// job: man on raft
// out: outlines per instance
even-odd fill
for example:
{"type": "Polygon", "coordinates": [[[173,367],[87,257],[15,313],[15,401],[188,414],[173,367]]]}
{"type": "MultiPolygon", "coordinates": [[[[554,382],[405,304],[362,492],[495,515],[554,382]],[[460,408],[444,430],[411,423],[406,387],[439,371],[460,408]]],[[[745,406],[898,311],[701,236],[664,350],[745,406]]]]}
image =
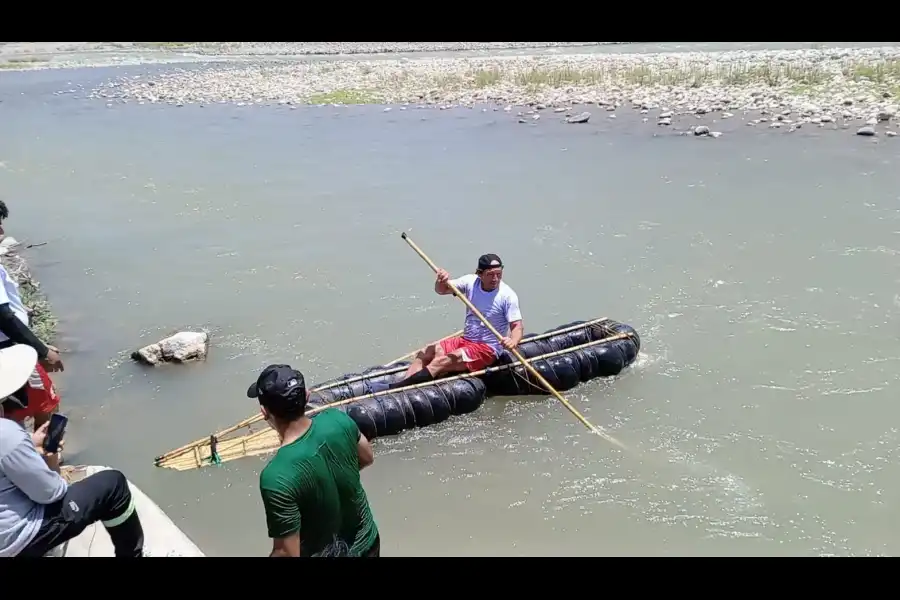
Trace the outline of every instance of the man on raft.
{"type": "MultiPolygon", "coordinates": [[[[467,308],[463,335],[430,344],[419,351],[402,380],[387,386],[387,389],[395,389],[414,384],[429,382],[441,376],[453,373],[480,371],[494,364],[504,349],[513,349],[519,344],[524,333],[523,321],[516,292],[502,280],[504,264],[497,254],[485,254],[479,258],[477,268],[474,274],[465,275],[451,281],[448,271],[438,269],[434,291],[440,295],[453,294],[448,282],[467,298],[503,337],[501,341],[467,308]]],[[[384,391],[383,385],[373,391],[384,391]]]]}

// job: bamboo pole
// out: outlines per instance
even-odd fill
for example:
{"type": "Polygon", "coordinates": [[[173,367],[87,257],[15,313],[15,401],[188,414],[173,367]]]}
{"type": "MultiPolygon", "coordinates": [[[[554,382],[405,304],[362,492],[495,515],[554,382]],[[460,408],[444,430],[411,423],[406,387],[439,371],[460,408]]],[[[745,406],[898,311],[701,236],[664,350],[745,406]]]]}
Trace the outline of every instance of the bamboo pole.
{"type": "MultiPolygon", "coordinates": [[[[256,432],[246,434],[238,438],[217,441],[217,453],[222,463],[267,453],[276,450],[280,443],[274,429],[267,427],[256,432]]],[[[435,381],[411,385],[364,395],[312,408],[306,416],[312,416],[324,410],[355,403],[375,397],[386,396],[412,390],[432,387],[455,381],[472,379],[524,366],[522,362],[518,360],[512,363],[487,368],[479,371],[442,378],[435,381]]],[[[211,454],[204,452],[209,444],[208,439],[205,445],[199,445],[193,448],[194,452],[190,455],[173,456],[160,462],[157,466],[181,471],[201,468],[206,465],[211,454]]],[[[633,333],[621,333],[568,348],[544,354],[527,359],[525,365],[616,341],[633,337],[633,333]]]]}
{"type": "MultiPolygon", "coordinates": [[[[581,422],[591,431],[623,449],[627,450],[626,446],[591,423],[547,382],[545,378],[525,360],[515,348],[509,351],[525,365],[534,376],[581,422]]],[[[451,284],[447,284],[452,291],[469,309],[500,341],[503,337],[468,299],[451,284]]],[[[404,232],[401,236],[420,257],[437,273],[438,268],[410,238],[404,232]]]]}

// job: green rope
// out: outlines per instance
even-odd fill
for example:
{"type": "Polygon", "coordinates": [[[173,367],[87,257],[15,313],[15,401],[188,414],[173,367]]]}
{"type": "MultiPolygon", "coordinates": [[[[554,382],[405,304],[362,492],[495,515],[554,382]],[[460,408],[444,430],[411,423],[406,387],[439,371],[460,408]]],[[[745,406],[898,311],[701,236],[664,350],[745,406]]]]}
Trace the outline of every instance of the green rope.
{"type": "Polygon", "coordinates": [[[222,461],[217,451],[217,440],[215,435],[210,435],[210,453],[209,464],[218,466],[222,464],[222,461]]]}

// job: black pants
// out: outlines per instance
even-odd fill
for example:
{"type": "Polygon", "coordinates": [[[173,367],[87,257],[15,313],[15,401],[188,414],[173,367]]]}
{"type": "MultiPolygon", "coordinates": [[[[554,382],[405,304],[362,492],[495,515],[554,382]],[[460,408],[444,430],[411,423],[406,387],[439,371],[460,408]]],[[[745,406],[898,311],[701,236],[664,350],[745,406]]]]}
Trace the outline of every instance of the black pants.
{"type": "Polygon", "coordinates": [[[62,499],[45,507],[43,521],[37,534],[31,542],[18,556],[25,557],[41,557],[54,548],[78,536],[90,525],[99,521],[104,525],[113,543],[116,557],[142,557],[144,539],[142,527],[137,513],[134,509],[133,499],[125,476],[117,470],[105,470],[70,485],[62,499]]]}

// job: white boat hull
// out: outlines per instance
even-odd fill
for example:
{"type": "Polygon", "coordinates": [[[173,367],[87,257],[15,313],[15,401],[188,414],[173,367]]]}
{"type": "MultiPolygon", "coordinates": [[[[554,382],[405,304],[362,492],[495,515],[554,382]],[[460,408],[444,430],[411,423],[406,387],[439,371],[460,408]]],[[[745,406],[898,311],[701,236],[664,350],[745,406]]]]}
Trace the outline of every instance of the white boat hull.
{"type": "MultiPolygon", "coordinates": [[[[204,557],[203,553],[171,520],[157,505],[136,486],[129,481],[129,486],[145,533],[145,557],[204,557]]],[[[67,557],[114,557],[114,551],[110,538],[100,522],[91,525],[77,537],[51,551],[48,556],[67,557]]],[[[104,466],[78,466],[76,467],[63,467],[62,473],[69,481],[74,482],[109,468],[104,466]]]]}

